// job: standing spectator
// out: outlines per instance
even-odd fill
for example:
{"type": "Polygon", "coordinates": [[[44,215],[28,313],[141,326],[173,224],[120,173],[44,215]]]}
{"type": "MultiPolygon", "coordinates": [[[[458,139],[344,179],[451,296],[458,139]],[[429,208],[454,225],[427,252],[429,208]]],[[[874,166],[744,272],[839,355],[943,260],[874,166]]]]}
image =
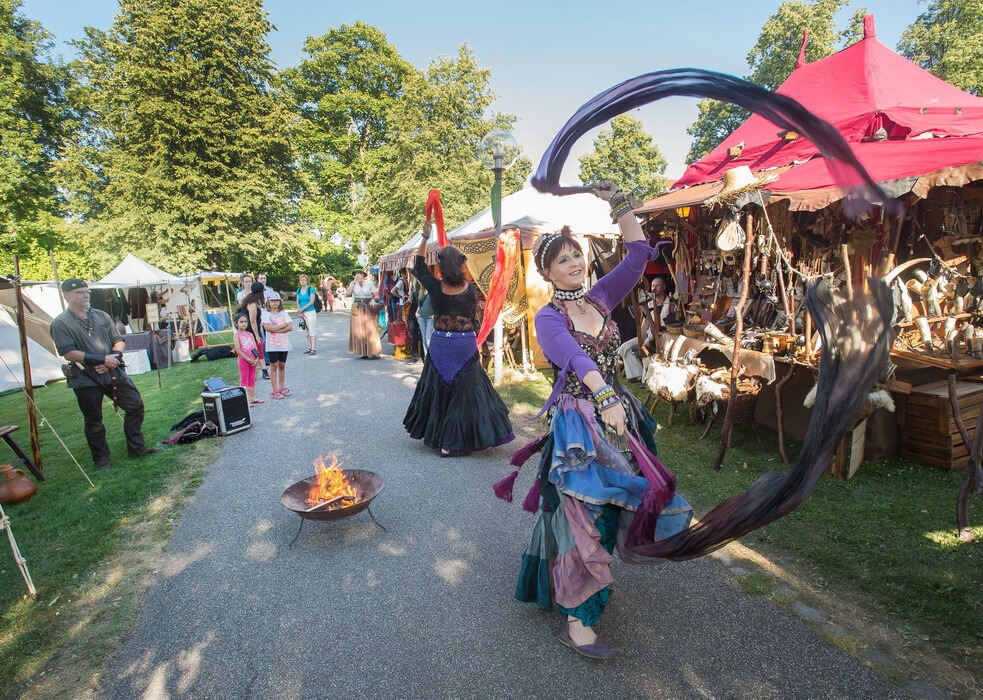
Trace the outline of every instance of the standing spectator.
{"type": "MultiPolygon", "coordinates": [[[[272,293],[273,294],[277,292],[267,285],[267,277],[265,273],[258,273],[256,277],[257,282],[263,285],[263,298],[261,306],[261,310],[264,308],[266,303],[270,298],[272,293]]],[[[264,356],[264,367],[262,373],[263,379],[269,379],[270,377],[269,371],[270,367],[270,361],[268,356],[264,356]]]]}
{"type": "Polygon", "coordinates": [[[403,271],[399,271],[392,285],[390,292],[392,297],[394,309],[393,318],[397,318],[406,322],[409,309],[407,302],[409,297],[408,290],[408,286],[403,271]]]}
{"type": "Polygon", "coordinates": [[[317,322],[316,303],[317,299],[316,290],[308,284],[308,275],[302,274],[299,278],[300,285],[296,291],[298,310],[302,319],[301,327],[305,329],[308,347],[304,354],[316,355],[316,330],[317,322]]]}
{"type": "Polygon", "coordinates": [[[350,285],[348,291],[353,300],[350,324],[349,353],[360,356],[361,359],[376,358],[381,352],[381,342],[378,329],[378,312],[373,304],[378,293],[376,286],[368,279],[363,271],[359,270],[355,274],[354,279],[350,285]]]}
{"type": "Polygon", "coordinates": [[[240,286],[236,291],[236,301],[237,305],[241,305],[244,298],[250,293],[250,289],[253,283],[252,276],[248,273],[244,273],[240,279],[240,286]]]}
{"type": "MultiPolygon", "coordinates": [[[[252,284],[249,294],[242,301],[237,311],[244,314],[248,321],[247,330],[253,334],[257,348],[261,355],[261,359],[265,359],[264,345],[264,332],[261,322],[264,303],[263,294],[264,288],[261,282],[257,281],[252,284]]],[[[263,378],[269,380],[270,376],[264,364],[261,363],[263,378]]]]}
{"type": "Polygon", "coordinates": [[[266,309],[263,313],[262,318],[263,327],[266,332],[266,355],[271,367],[270,372],[272,387],[271,399],[283,399],[291,393],[285,385],[285,365],[288,353],[291,348],[289,333],[292,329],[292,324],[290,316],[284,309],[280,295],[274,291],[266,302],[266,309]]]}
{"type": "Polygon", "coordinates": [[[255,384],[256,368],[260,361],[261,356],[253,333],[249,331],[249,321],[248,316],[242,313],[236,313],[234,320],[235,331],[233,337],[240,379],[240,385],[245,388],[251,404],[260,404],[265,402],[255,397],[255,384]]]}
{"type": "Polygon", "coordinates": [[[123,428],[130,456],[139,457],[160,451],[146,446],[142,432],[144,406],[141,395],[123,369],[121,358],[125,344],[108,313],[90,308],[90,291],[85,281],[77,278],[68,278],[60,285],[69,307],[51,322],[50,333],[58,353],[64,357],[72,369],[68,377],[68,386],[74,390],[79,407],[84,417],[84,431],[95,467],[103,470],[111,468],[111,452],[105,437],[105,427],[102,420],[103,396],[109,397],[115,406],[125,410],[123,428]]]}
{"type": "Polygon", "coordinates": [[[335,291],[341,307],[347,309],[346,298],[346,290],[343,284],[339,283],[335,291]]]}
{"type": "Polygon", "coordinates": [[[432,300],[425,286],[421,284],[419,288],[418,307],[416,313],[421,336],[423,355],[424,360],[429,350],[430,338],[434,328],[432,300]]]}
{"type": "Polygon", "coordinates": [[[333,312],[334,304],[333,286],[336,282],[332,276],[328,275],[322,279],[321,285],[321,289],[325,302],[329,308],[329,311],[333,312]]]}

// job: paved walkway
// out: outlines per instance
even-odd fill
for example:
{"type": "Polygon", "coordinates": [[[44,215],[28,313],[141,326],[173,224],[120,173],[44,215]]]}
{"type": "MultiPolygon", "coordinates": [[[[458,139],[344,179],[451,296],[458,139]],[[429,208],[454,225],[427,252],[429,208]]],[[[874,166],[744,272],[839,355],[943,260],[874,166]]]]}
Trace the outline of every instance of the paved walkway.
{"type": "MultiPolygon", "coordinates": [[[[850,657],[827,645],[812,629],[761,599],[740,593],[719,563],[709,559],[651,567],[615,564],[616,589],[601,624],[602,635],[622,653],[608,664],[584,660],[555,641],[560,616],[512,599],[514,577],[533,522],[532,516],[494,498],[489,485],[506,474],[510,445],[471,458],[441,459],[406,435],[400,423],[421,366],[387,360],[365,361],[347,356],[347,313],[320,314],[318,356],[291,353],[286,370],[293,397],[257,408],[252,429],[228,439],[178,526],[133,629],[105,672],[101,695],[114,698],[186,696],[202,698],[477,697],[639,697],[868,698],[901,696],[850,657]],[[389,531],[379,530],[365,513],[346,520],[307,523],[297,543],[288,549],[299,519],[278,503],[283,488],[312,473],[311,460],[326,453],[336,453],[346,465],[378,471],[386,483],[372,510],[389,531]]],[[[532,473],[524,474],[515,491],[524,494],[532,473]]],[[[298,332],[293,345],[304,347],[298,332]]]]}

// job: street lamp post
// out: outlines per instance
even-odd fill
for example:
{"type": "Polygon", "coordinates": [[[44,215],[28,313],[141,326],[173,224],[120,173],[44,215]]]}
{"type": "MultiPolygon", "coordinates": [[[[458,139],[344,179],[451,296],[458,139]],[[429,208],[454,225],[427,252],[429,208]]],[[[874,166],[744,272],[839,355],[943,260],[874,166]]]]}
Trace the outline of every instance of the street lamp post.
{"type": "MultiPolygon", "coordinates": [[[[510,132],[499,130],[493,130],[483,137],[479,145],[482,163],[494,173],[495,181],[491,191],[491,206],[497,241],[500,237],[502,232],[501,202],[502,173],[514,164],[519,154],[518,144],[510,132]]],[[[498,386],[502,383],[503,373],[503,356],[504,334],[502,316],[500,312],[493,328],[494,385],[498,386]]]]}

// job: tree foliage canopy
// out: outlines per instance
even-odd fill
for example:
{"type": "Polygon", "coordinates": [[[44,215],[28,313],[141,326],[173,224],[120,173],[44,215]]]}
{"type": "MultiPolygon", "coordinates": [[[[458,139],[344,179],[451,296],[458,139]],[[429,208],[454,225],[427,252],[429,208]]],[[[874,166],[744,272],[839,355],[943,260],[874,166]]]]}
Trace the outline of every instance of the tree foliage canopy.
{"type": "Polygon", "coordinates": [[[252,258],[296,247],[288,202],[300,192],[293,165],[296,157],[290,141],[293,118],[280,94],[271,87],[274,72],[265,38],[271,27],[259,0],[120,0],[120,10],[109,32],[89,28],[75,67],[82,82],[78,97],[82,109],[79,133],[67,155],[68,182],[84,217],[108,244],[175,270],[234,267],[252,258]]]}
{"type": "Polygon", "coordinates": [[[983,96],[983,0],[932,0],[927,10],[918,17],[903,33],[897,48],[900,53],[938,77],[974,95],[983,96]]]}
{"type": "MultiPolygon", "coordinates": [[[[781,4],[777,10],[764,24],[756,42],[747,55],[748,72],[746,79],[772,89],[779,87],[793,70],[800,52],[803,30],[808,30],[809,38],[806,48],[806,60],[811,62],[825,57],[862,36],[862,19],[867,10],[861,9],[856,11],[844,31],[836,33],[835,15],[848,4],[848,0],[790,0],[781,4]]],[[[686,131],[693,139],[686,163],[694,162],[708,153],[720,143],[749,116],[747,111],[735,105],[708,100],[700,100],[698,118],[686,131]]]]}
{"type": "Polygon", "coordinates": [[[582,182],[589,183],[605,178],[612,179],[625,191],[629,191],[640,199],[647,199],[666,189],[669,183],[664,175],[667,164],[666,160],[645,129],[641,121],[629,115],[621,114],[611,120],[609,129],[601,129],[594,141],[594,151],[579,158],[580,168],[579,176],[582,182]]]}
{"type": "Polygon", "coordinates": [[[21,0],[0,0],[0,148],[3,156],[0,160],[0,238],[6,251],[24,254],[39,245],[45,247],[53,243],[50,233],[58,210],[55,185],[50,171],[61,147],[65,117],[65,91],[68,76],[64,68],[50,58],[50,35],[37,23],[26,18],[20,11],[21,0]]]}

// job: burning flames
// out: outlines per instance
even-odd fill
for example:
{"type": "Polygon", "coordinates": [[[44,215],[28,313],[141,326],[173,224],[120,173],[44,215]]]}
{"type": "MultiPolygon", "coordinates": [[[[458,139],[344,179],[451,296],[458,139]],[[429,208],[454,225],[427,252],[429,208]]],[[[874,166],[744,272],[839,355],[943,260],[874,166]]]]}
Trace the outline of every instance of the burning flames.
{"type": "Polygon", "coordinates": [[[355,488],[347,479],[341,469],[341,464],[334,455],[329,455],[327,463],[324,457],[318,457],[313,464],[317,479],[311,486],[305,502],[311,506],[317,506],[328,501],[334,501],[338,507],[357,500],[357,492],[355,488]]]}

